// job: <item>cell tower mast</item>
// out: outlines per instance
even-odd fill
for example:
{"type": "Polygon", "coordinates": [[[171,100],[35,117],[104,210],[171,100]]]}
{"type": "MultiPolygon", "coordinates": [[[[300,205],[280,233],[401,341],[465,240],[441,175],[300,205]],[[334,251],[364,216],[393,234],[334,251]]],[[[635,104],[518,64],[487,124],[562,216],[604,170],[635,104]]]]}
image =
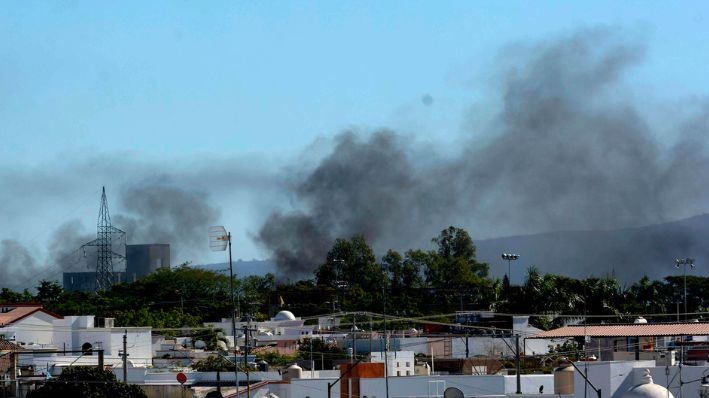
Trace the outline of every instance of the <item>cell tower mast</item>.
{"type": "Polygon", "coordinates": [[[96,291],[109,290],[114,282],[113,258],[116,258],[122,261],[126,258],[113,250],[113,245],[114,237],[125,243],[125,232],[112,226],[106,196],[105,187],[103,187],[100,207],[97,224],[97,239],[82,245],[82,248],[89,247],[97,247],[96,278],[96,291]]]}

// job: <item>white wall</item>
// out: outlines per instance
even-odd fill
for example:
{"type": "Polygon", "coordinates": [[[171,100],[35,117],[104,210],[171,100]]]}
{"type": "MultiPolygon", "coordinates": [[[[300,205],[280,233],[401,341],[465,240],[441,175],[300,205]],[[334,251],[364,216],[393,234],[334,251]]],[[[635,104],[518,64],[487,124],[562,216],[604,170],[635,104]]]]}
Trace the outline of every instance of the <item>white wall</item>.
{"type": "MultiPolygon", "coordinates": [[[[640,368],[642,369],[655,367],[655,361],[629,361],[625,362],[574,362],[584,373],[588,369],[588,377],[590,381],[596,388],[600,388],[602,392],[602,397],[621,397],[629,388],[635,384],[633,377],[629,377],[635,368],[640,368]]],[[[575,398],[582,398],[595,397],[596,393],[584,380],[579,372],[575,372],[574,378],[575,398]]]]}
{"type": "Polygon", "coordinates": [[[53,342],[53,322],[56,318],[43,312],[38,311],[18,321],[13,323],[11,327],[2,328],[0,333],[5,334],[7,339],[11,333],[14,337],[17,343],[23,342],[27,345],[33,344],[44,345],[51,345],[53,342]]]}
{"type": "MultiPolygon", "coordinates": [[[[387,371],[389,376],[407,376],[415,374],[415,359],[413,351],[389,351],[387,354],[387,371]]],[[[372,362],[384,362],[383,358],[384,358],[383,352],[372,352],[372,362]]]]}
{"type": "MultiPolygon", "coordinates": [[[[389,378],[389,398],[404,397],[420,397],[442,395],[445,388],[452,387],[459,388],[466,396],[495,395],[514,394],[516,390],[516,380],[514,376],[499,376],[495,375],[483,376],[451,375],[447,376],[436,376],[428,377],[424,376],[402,377],[389,378]]],[[[538,395],[539,385],[544,385],[544,395],[553,395],[553,375],[523,375],[521,379],[522,394],[538,395]]],[[[385,397],[385,381],[382,377],[375,379],[360,379],[361,395],[369,397],[385,397]]]]}

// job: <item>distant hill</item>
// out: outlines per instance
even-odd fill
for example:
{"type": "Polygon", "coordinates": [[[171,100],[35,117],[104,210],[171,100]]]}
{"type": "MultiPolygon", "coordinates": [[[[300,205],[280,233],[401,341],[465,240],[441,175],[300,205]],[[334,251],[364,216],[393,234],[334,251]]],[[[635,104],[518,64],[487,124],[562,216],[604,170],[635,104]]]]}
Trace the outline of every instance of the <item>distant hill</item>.
{"type": "MultiPolygon", "coordinates": [[[[620,281],[630,285],[646,275],[652,279],[661,279],[668,275],[681,275],[683,270],[674,268],[674,258],[693,257],[697,267],[688,271],[688,275],[709,276],[709,213],[677,221],[641,227],[602,231],[562,231],[528,235],[476,240],[478,260],[490,263],[491,276],[502,278],[507,272],[507,262],[500,258],[501,253],[508,252],[519,254],[521,259],[512,262],[512,284],[521,283],[528,267],[535,264],[542,273],[553,273],[578,278],[593,276],[601,277],[607,274],[614,274],[620,281]]],[[[276,263],[271,260],[234,261],[234,272],[240,277],[252,275],[263,275],[270,272],[278,276],[276,263]]],[[[228,263],[196,265],[205,269],[228,272],[228,263]]]]}
{"type": "Polygon", "coordinates": [[[683,270],[674,268],[674,259],[690,257],[695,259],[696,268],[687,270],[688,275],[709,276],[709,215],[704,214],[677,221],[641,227],[602,231],[566,231],[498,238],[476,241],[478,259],[489,263],[492,276],[501,277],[507,273],[508,263],[500,258],[502,252],[509,252],[521,255],[519,260],[512,262],[512,284],[521,283],[528,267],[535,264],[542,273],[561,274],[576,278],[592,276],[603,276],[610,273],[629,285],[646,275],[652,279],[661,279],[668,275],[681,275],[683,270]]]}
{"type": "MultiPolygon", "coordinates": [[[[233,262],[233,272],[239,277],[256,275],[261,276],[267,273],[276,273],[276,264],[270,260],[238,260],[233,262]]],[[[227,276],[229,272],[229,262],[225,263],[221,263],[198,265],[194,266],[212,271],[225,273],[227,276]]]]}

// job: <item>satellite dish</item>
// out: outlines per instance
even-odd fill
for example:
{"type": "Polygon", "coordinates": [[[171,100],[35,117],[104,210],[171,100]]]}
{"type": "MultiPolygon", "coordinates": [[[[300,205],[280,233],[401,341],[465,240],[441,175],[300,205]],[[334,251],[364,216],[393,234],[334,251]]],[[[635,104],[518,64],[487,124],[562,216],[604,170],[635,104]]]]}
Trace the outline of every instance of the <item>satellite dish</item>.
{"type": "Polygon", "coordinates": [[[209,228],[209,235],[210,251],[225,251],[230,240],[230,236],[227,232],[223,226],[213,226],[209,228]]]}
{"type": "Polygon", "coordinates": [[[444,398],[464,398],[464,394],[463,393],[460,389],[453,387],[449,387],[445,389],[444,394],[443,393],[444,398]]]}

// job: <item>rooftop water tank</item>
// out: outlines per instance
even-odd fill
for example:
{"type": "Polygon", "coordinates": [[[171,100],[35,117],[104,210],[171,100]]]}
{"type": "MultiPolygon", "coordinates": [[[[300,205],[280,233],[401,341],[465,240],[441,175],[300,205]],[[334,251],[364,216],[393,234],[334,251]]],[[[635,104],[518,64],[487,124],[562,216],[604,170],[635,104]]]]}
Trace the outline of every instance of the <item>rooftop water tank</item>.
{"type": "Polygon", "coordinates": [[[292,379],[302,378],[302,368],[297,365],[298,364],[294,364],[290,366],[282,373],[282,378],[284,381],[288,381],[292,379]]]}
{"type": "Polygon", "coordinates": [[[558,368],[554,370],[554,394],[559,395],[574,395],[575,388],[574,387],[574,373],[575,371],[572,365],[566,365],[558,368]]]}

